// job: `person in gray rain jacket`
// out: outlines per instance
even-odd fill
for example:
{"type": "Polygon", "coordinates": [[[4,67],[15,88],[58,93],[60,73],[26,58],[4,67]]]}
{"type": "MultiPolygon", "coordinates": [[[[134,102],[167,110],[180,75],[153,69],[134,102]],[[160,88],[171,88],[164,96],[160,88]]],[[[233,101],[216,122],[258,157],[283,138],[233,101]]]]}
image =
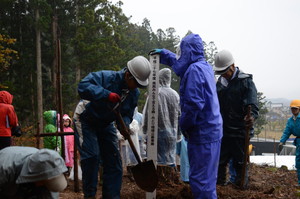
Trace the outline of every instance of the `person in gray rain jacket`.
{"type": "Polygon", "coordinates": [[[17,146],[13,147],[8,147],[0,150],[0,199],[59,199],[59,192],[64,190],[67,186],[67,181],[64,175],[67,170],[65,163],[61,156],[55,151],[48,149],[38,149],[30,147],[20,147],[17,146]]]}
{"type": "MultiPolygon", "coordinates": [[[[82,100],[77,105],[73,119],[74,119],[75,140],[80,153],[80,160],[82,172],[84,198],[95,198],[97,190],[98,178],[98,172],[100,161],[103,168],[103,179],[102,194],[103,198],[120,198],[120,193],[122,181],[122,164],[118,146],[118,141],[117,132],[114,123],[117,118],[113,110],[121,101],[121,105],[118,109],[122,117],[127,128],[132,121],[135,108],[136,108],[140,92],[138,88],[146,88],[148,85],[148,80],[151,70],[150,62],[144,56],[138,56],[127,62],[127,66],[119,71],[110,71],[106,70],[89,73],[86,77],[82,79],[78,86],[78,92],[82,100]]],[[[120,127],[119,129],[121,134],[124,133],[120,127]]]]}
{"type": "MultiPolygon", "coordinates": [[[[157,164],[160,165],[175,166],[176,162],[175,163],[176,153],[176,144],[178,129],[178,120],[180,115],[179,96],[175,90],[170,87],[171,83],[171,70],[167,68],[159,70],[159,82],[160,88],[159,86],[158,101],[158,121],[157,156],[157,164]]],[[[148,114],[145,114],[145,119],[143,123],[143,132],[147,134],[148,124],[148,114]]],[[[148,105],[148,100],[147,100],[144,113],[146,112],[148,105]]]]}
{"type": "Polygon", "coordinates": [[[176,75],[180,77],[180,102],[181,110],[180,123],[180,128],[188,140],[188,155],[190,167],[189,180],[193,197],[199,199],[208,198],[213,199],[217,198],[216,185],[218,164],[222,134],[222,118],[220,112],[214,75],[212,68],[207,62],[205,58],[203,44],[201,37],[197,34],[192,33],[183,38],[178,48],[176,54],[166,49],[156,49],[150,52],[150,54],[160,54],[160,62],[172,67],[176,75]]]}

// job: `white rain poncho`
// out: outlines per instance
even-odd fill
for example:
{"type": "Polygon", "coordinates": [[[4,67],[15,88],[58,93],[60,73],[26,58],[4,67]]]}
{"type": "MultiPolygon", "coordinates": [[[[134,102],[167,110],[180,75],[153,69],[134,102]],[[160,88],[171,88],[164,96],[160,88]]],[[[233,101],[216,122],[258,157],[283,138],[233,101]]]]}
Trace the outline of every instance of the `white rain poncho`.
{"type": "MultiPolygon", "coordinates": [[[[177,92],[170,87],[171,83],[171,70],[167,68],[159,70],[159,85],[160,83],[158,98],[158,142],[157,154],[158,152],[157,161],[158,165],[175,165],[176,151],[176,144],[178,129],[178,120],[180,115],[180,111],[179,96],[177,92]]],[[[143,132],[147,134],[148,124],[148,117],[146,113],[145,115],[143,125],[143,132]]],[[[145,106],[144,114],[146,112],[148,105],[148,99],[145,106]]]]}
{"type": "MultiPolygon", "coordinates": [[[[134,154],[127,140],[124,140],[122,135],[121,135],[119,131],[118,132],[118,137],[121,142],[121,154],[123,162],[124,165],[128,166],[135,165],[138,163],[134,154]]],[[[129,127],[131,134],[130,136],[133,143],[137,151],[139,156],[140,156],[140,151],[139,140],[138,135],[139,137],[139,132],[141,128],[137,120],[133,119],[129,127]]],[[[140,158],[141,160],[141,157],[140,158]]]]}
{"type": "Polygon", "coordinates": [[[30,147],[19,147],[9,147],[5,148],[0,151],[0,160],[1,158],[0,167],[0,198],[12,198],[10,199],[19,198],[26,198],[35,197],[41,199],[58,199],[59,195],[58,192],[51,192],[43,186],[41,187],[35,187],[34,182],[46,180],[58,176],[67,171],[64,160],[61,157],[56,151],[45,149],[38,150],[38,149],[30,147]]]}

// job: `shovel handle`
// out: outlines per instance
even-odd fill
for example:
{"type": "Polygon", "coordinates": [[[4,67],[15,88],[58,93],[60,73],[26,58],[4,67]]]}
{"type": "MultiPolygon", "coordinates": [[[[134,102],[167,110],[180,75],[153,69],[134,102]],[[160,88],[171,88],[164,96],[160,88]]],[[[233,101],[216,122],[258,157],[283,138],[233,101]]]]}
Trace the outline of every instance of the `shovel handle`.
{"type": "Polygon", "coordinates": [[[141,163],[141,160],[136,149],[129,133],[127,128],[119,111],[115,110],[114,111],[115,113],[120,124],[121,124],[121,128],[124,130],[126,135],[124,135],[125,139],[127,139],[132,150],[139,164],[141,163]]]}
{"type": "MultiPolygon", "coordinates": [[[[246,171],[249,159],[249,138],[250,128],[248,127],[246,127],[245,141],[244,152],[244,160],[242,170],[241,182],[240,186],[241,188],[245,188],[244,185],[245,187],[246,171]]],[[[247,110],[247,117],[251,117],[251,105],[248,105],[247,110]]]]}

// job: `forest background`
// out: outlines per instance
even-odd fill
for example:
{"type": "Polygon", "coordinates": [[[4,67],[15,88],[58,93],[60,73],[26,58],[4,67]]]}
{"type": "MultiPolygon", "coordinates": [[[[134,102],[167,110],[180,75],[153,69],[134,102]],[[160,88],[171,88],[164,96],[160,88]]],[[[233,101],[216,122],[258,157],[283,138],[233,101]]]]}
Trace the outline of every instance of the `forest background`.
{"type": "MultiPolygon", "coordinates": [[[[126,66],[127,61],[138,55],[148,56],[148,52],[155,48],[165,48],[175,52],[175,48],[179,43],[181,38],[176,33],[175,28],[170,27],[165,30],[159,29],[154,32],[149,21],[146,17],[140,25],[131,23],[129,18],[122,12],[122,2],[115,3],[105,0],[77,0],[73,1],[65,0],[1,0],[0,5],[0,90],[8,90],[14,97],[13,104],[17,113],[19,120],[23,127],[30,126],[42,133],[43,125],[43,112],[49,110],[58,110],[59,102],[58,93],[62,93],[62,112],[72,116],[79,99],[77,88],[78,82],[90,72],[101,70],[119,70],[126,66]],[[58,82],[62,83],[60,90],[58,82]],[[61,66],[61,71],[57,65],[61,66]]],[[[261,109],[261,115],[256,125],[256,134],[260,133],[266,123],[265,117],[266,111],[263,93],[259,93],[259,105],[261,109]]],[[[219,51],[213,41],[204,41],[205,54],[208,62],[212,65],[214,64],[214,55],[219,51]]],[[[145,88],[141,93],[138,106],[141,112],[146,99],[145,88]]],[[[179,78],[173,73],[171,87],[179,91],[179,78]]],[[[187,30],[187,34],[192,33],[187,30]]]]}

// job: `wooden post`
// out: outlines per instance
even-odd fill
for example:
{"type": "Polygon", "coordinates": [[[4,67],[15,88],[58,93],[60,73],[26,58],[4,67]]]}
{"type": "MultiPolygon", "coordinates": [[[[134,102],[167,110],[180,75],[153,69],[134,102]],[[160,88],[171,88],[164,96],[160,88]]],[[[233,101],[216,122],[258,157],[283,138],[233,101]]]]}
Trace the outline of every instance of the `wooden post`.
{"type": "MultiPolygon", "coordinates": [[[[63,114],[62,101],[62,97],[61,80],[61,58],[60,43],[60,39],[57,39],[57,48],[56,52],[57,62],[57,83],[58,105],[59,106],[58,108],[60,115],[60,120],[59,124],[60,128],[60,130],[62,133],[64,128],[63,123],[63,114]]],[[[63,158],[64,160],[65,158],[65,143],[64,138],[65,137],[61,136],[61,154],[63,158]]]]}
{"type": "Polygon", "coordinates": [[[74,143],[74,192],[79,192],[79,186],[78,171],[78,154],[77,145],[78,144],[74,143]]]}

